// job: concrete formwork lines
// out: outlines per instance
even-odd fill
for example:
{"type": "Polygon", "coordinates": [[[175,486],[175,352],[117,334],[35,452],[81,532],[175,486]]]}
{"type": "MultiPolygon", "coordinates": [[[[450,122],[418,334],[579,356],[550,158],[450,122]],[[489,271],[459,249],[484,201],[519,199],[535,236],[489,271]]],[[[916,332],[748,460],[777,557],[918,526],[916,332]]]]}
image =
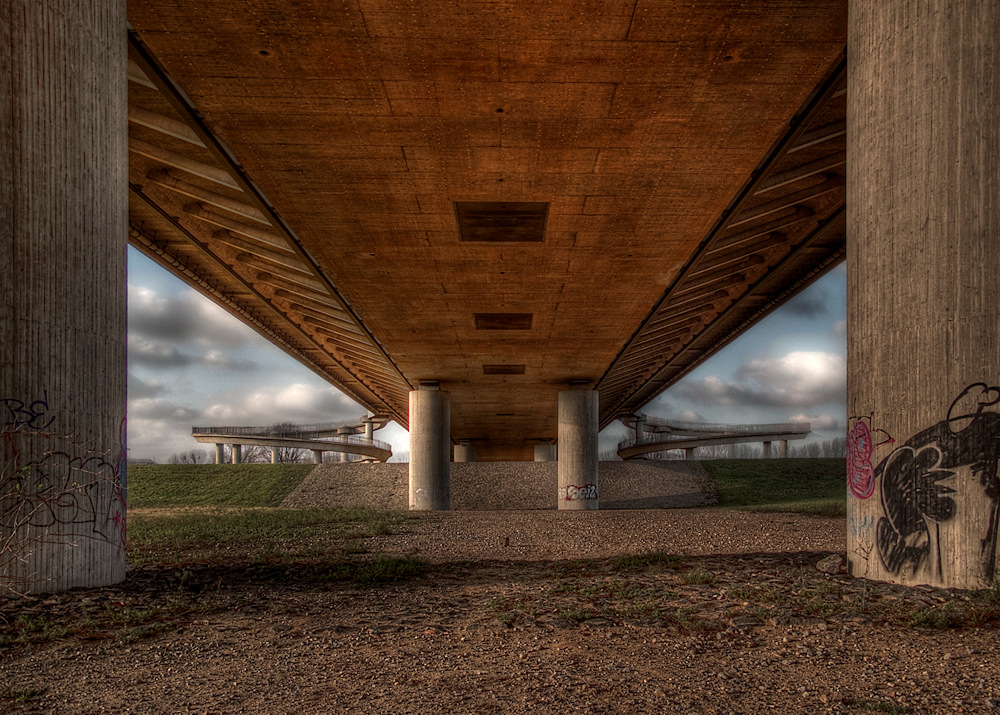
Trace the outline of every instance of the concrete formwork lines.
{"type": "Polygon", "coordinates": [[[995,119],[1000,111],[1000,8],[990,0],[903,2],[851,2],[848,133],[849,151],[848,242],[848,559],[852,574],[882,580],[972,588],[996,583],[1000,505],[1000,414],[1000,354],[996,328],[1000,310],[1000,250],[1000,136],[995,119]]]}
{"type": "Polygon", "coordinates": [[[118,40],[125,21],[124,2],[97,0],[86,7],[65,3],[13,0],[5,4],[0,59],[6,79],[0,134],[0,156],[6,169],[0,244],[5,268],[14,279],[4,281],[4,309],[0,314],[0,425],[3,459],[0,463],[0,591],[46,591],[114,583],[125,577],[125,370],[126,110],[125,51],[118,40]]]}

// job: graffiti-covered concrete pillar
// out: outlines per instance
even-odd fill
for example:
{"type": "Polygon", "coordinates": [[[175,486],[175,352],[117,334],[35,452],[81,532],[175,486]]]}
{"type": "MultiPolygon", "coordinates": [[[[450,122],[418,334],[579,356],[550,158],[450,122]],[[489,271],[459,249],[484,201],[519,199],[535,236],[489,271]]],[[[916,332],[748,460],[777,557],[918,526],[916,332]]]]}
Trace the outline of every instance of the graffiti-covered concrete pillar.
{"type": "Polygon", "coordinates": [[[1000,132],[996,131],[1000,107],[1000,4],[991,0],[851,0],[849,11],[847,234],[848,238],[848,556],[851,573],[869,578],[960,587],[984,586],[995,578],[1000,487],[1000,332],[1000,132]]]}
{"type": "Polygon", "coordinates": [[[0,281],[0,539],[0,591],[40,592],[116,583],[124,579],[126,522],[125,359],[127,196],[125,0],[96,0],[84,4],[52,0],[7,0],[0,5],[0,108],[0,263],[5,275],[0,281]]]}
{"type": "Polygon", "coordinates": [[[557,462],[558,484],[558,509],[598,509],[598,435],[599,431],[598,416],[598,392],[594,390],[562,390],[558,396],[558,445],[557,462]]]}
{"type": "Polygon", "coordinates": [[[446,510],[450,509],[450,472],[451,450],[450,427],[450,405],[449,394],[438,389],[422,389],[409,392],[409,424],[410,446],[409,481],[409,509],[417,511],[446,510]]]}

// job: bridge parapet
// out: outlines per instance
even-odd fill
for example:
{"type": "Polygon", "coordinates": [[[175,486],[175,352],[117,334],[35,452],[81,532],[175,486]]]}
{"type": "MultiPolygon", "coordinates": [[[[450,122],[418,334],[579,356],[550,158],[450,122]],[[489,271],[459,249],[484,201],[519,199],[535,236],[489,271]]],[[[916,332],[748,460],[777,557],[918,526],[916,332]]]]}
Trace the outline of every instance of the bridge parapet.
{"type": "Polygon", "coordinates": [[[352,454],[384,462],[392,456],[392,449],[389,443],[372,438],[366,434],[344,433],[345,429],[367,432],[367,426],[381,420],[383,426],[389,419],[377,417],[364,417],[356,420],[302,425],[281,425],[279,429],[257,426],[192,426],[192,437],[200,443],[231,444],[243,444],[311,450],[315,453],[334,452],[344,455],[352,454]]]}
{"type": "MultiPolygon", "coordinates": [[[[782,443],[807,437],[811,431],[810,423],[775,423],[751,424],[696,423],[645,417],[641,418],[632,417],[633,426],[637,419],[643,431],[642,439],[631,437],[618,443],[618,455],[625,460],[652,453],[677,449],[691,450],[702,446],[725,445],[753,442],[761,442],[768,446],[775,441],[782,443]]],[[[621,421],[629,425],[627,418],[621,421]]],[[[693,452],[688,451],[689,458],[693,452]]]]}

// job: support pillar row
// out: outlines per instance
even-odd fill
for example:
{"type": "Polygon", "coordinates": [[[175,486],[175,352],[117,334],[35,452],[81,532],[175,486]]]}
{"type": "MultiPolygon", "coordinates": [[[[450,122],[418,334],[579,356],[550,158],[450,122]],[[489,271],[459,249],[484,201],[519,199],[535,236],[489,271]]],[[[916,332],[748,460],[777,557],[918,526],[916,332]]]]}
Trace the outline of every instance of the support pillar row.
{"type": "Polygon", "coordinates": [[[848,341],[848,461],[847,546],[849,569],[855,576],[900,583],[965,588],[988,587],[997,577],[997,539],[1000,532],[1000,283],[1000,133],[1000,2],[984,0],[850,0],[848,9],[847,216],[848,341]]]}
{"type": "Polygon", "coordinates": [[[598,509],[598,435],[599,429],[598,392],[594,390],[567,390],[558,393],[558,509],[574,510],[598,509]]]}
{"type": "Polygon", "coordinates": [[[416,511],[450,510],[450,463],[451,459],[450,420],[450,404],[449,393],[438,390],[422,389],[409,392],[409,424],[410,446],[409,481],[409,509],[416,511]]]}

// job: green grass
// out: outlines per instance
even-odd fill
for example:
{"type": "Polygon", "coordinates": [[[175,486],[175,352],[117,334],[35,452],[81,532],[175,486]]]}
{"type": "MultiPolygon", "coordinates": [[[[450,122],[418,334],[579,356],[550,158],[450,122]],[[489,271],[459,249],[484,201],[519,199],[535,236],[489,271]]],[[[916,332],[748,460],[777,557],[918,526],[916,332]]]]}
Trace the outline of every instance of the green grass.
{"type": "Polygon", "coordinates": [[[12,687],[0,692],[0,700],[10,700],[17,704],[24,704],[28,703],[44,694],[44,689],[32,688],[17,689],[12,687]]]}
{"type": "Polygon", "coordinates": [[[410,517],[406,512],[380,512],[368,509],[304,509],[300,510],[245,508],[227,509],[211,508],[162,514],[135,514],[129,517],[129,562],[135,564],[177,565],[191,562],[289,560],[356,552],[360,550],[352,542],[364,537],[397,532],[410,517]]]}
{"type": "Polygon", "coordinates": [[[127,472],[128,480],[128,507],[226,506],[263,507],[278,506],[291,491],[301,483],[315,466],[310,464],[227,464],[209,465],[130,465],[127,472]]]}
{"type": "Polygon", "coordinates": [[[846,516],[846,468],[844,459],[770,459],[766,460],[713,460],[700,462],[715,484],[720,496],[720,506],[745,510],[793,512],[825,516],[846,516]]]}

